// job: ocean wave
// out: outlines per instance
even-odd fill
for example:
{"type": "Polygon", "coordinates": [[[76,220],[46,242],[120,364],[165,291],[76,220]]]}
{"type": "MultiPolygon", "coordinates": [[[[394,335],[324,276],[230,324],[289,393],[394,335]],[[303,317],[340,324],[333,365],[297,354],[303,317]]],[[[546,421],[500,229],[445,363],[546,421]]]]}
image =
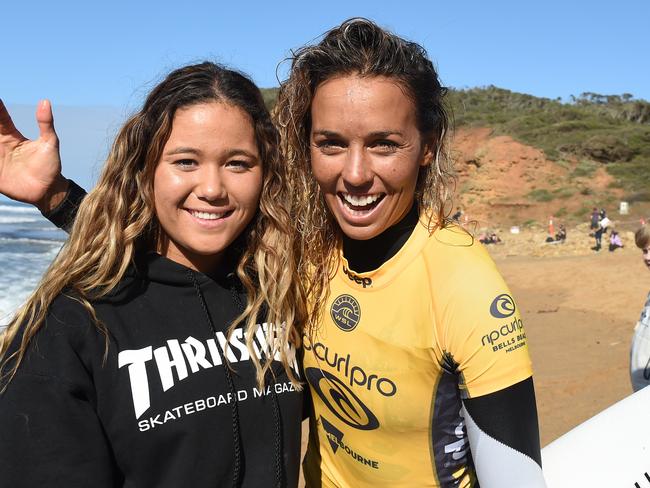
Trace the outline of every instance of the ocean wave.
{"type": "Polygon", "coordinates": [[[6,205],[0,204],[0,212],[17,213],[40,214],[39,210],[35,208],[30,206],[10,205],[6,205]]]}
{"type": "Polygon", "coordinates": [[[41,239],[22,237],[18,238],[4,237],[0,237],[0,243],[18,243],[37,244],[60,245],[64,242],[60,239],[41,239]]]}
{"type": "Polygon", "coordinates": [[[58,228],[53,225],[46,227],[30,227],[29,229],[30,231],[47,232],[62,232],[62,233],[66,232],[58,228]]]}
{"type": "MultiPolygon", "coordinates": [[[[29,220],[42,219],[35,223],[13,226],[9,225],[0,231],[0,283],[0,327],[9,321],[17,309],[35,288],[39,282],[44,272],[59,252],[67,236],[62,232],[50,232],[50,228],[45,229],[49,224],[39,216],[26,212],[18,213],[0,212],[0,218],[8,218],[29,220]]],[[[1,209],[8,205],[0,205],[1,209]]]]}
{"type": "Polygon", "coordinates": [[[0,216],[0,224],[13,224],[28,223],[39,222],[40,220],[41,219],[37,219],[25,217],[12,217],[0,216]]]}
{"type": "Polygon", "coordinates": [[[36,284],[32,284],[32,288],[23,290],[18,290],[18,296],[11,298],[4,298],[0,297],[0,332],[7,326],[21,306],[23,306],[36,284]]]}

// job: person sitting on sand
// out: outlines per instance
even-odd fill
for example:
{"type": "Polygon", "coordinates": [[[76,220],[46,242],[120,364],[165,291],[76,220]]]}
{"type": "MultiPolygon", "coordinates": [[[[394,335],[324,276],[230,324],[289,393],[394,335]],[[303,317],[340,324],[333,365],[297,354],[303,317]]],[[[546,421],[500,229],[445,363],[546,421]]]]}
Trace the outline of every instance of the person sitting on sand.
{"type": "MultiPolygon", "coordinates": [[[[650,293],[649,293],[639,319],[634,330],[630,354],[630,374],[633,390],[637,391],[649,385],[650,383],[650,293]]],[[[638,248],[642,250],[644,263],[650,270],[650,224],[645,224],[635,232],[635,243],[638,248]]]]}
{"type": "Polygon", "coordinates": [[[619,248],[623,248],[624,247],[620,236],[618,232],[614,230],[613,230],[610,237],[609,251],[612,252],[619,248]]]}
{"type": "Polygon", "coordinates": [[[463,214],[461,207],[457,207],[456,212],[452,215],[451,219],[456,222],[459,223],[461,218],[463,214]]]}
{"type": "Polygon", "coordinates": [[[495,232],[490,232],[492,233],[483,233],[479,235],[479,241],[485,245],[490,244],[497,244],[502,242],[495,232]]]}
{"type": "Polygon", "coordinates": [[[490,240],[492,244],[499,244],[502,242],[501,240],[496,233],[493,232],[490,236],[490,240]]]}
{"type": "Polygon", "coordinates": [[[559,228],[559,229],[555,236],[555,241],[561,242],[564,243],[567,235],[565,225],[560,223],[559,228]]]}

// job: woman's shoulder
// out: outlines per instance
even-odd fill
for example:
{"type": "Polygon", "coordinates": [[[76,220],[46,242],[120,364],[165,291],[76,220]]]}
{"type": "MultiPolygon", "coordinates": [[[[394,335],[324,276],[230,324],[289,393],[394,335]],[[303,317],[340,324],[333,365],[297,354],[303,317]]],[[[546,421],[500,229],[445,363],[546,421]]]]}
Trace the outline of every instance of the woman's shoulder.
{"type": "Polygon", "coordinates": [[[62,325],[69,325],[73,327],[78,326],[86,326],[91,320],[90,313],[84,304],[84,300],[81,295],[71,290],[67,289],[58,294],[52,301],[46,314],[47,320],[53,323],[58,323],[62,325]]]}
{"type": "Polygon", "coordinates": [[[79,299],[70,292],[62,292],[49,304],[41,322],[34,323],[40,315],[37,310],[32,319],[25,317],[17,330],[8,353],[18,352],[24,340],[28,341],[17,373],[60,379],[70,383],[73,379],[85,381],[89,365],[83,359],[96,356],[101,359],[104,342],[99,331],[93,323],[91,315],[79,299]]]}
{"type": "MultiPolygon", "coordinates": [[[[97,314],[93,303],[85,300],[79,295],[69,290],[66,290],[57,295],[48,308],[43,321],[33,335],[32,348],[53,359],[57,354],[78,356],[80,358],[87,358],[98,354],[103,355],[110,328],[101,320],[101,314],[97,314]]],[[[24,322],[21,332],[26,330],[24,322]]]]}
{"type": "Polygon", "coordinates": [[[424,253],[427,259],[435,261],[438,268],[442,267],[451,269],[464,268],[474,268],[477,266],[492,268],[494,267],[494,263],[484,247],[480,242],[478,238],[469,231],[459,225],[450,222],[430,232],[424,249],[424,253]]]}
{"type": "Polygon", "coordinates": [[[445,296],[449,293],[450,298],[458,299],[484,293],[486,289],[492,291],[505,288],[503,279],[495,263],[483,245],[469,232],[456,224],[452,224],[436,230],[429,235],[421,254],[422,272],[425,272],[433,290],[438,294],[445,296]]]}
{"type": "Polygon", "coordinates": [[[93,301],[86,299],[74,292],[67,290],[56,296],[47,309],[39,333],[43,340],[67,340],[74,344],[89,341],[99,332],[98,324],[103,324],[101,314],[93,301]]]}

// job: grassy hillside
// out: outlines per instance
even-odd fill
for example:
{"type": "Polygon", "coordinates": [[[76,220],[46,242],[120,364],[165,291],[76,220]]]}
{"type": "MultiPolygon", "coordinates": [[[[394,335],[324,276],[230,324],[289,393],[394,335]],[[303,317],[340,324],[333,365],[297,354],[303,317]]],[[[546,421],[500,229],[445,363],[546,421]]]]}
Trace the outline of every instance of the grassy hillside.
{"type": "Polygon", "coordinates": [[[576,158],[582,161],[579,171],[587,171],[599,164],[605,164],[607,171],[617,179],[617,183],[628,192],[631,199],[650,199],[650,102],[634,99],[630,94],[607,96],[590,93],[585,93],[568,103],[517,93],[491,86],[450,92],[450,102],[457,126],[491,126],[497,134],[509,135],[525,143],[542,149],[550,159],[576,158]]]}
{"type": "MultiPolygon", "coordinates": [[[[542,149],[548,158],[555,160],[560,164],[566,159],[581,161],[575,169],[576,176],[587,176],[601,165],[605,165],[608,172],[617,179],[615,184],[624,189],[630,201],[641,200],[650,201],[650,102],[635,99],[631,94],[615,95],[601,95],[593,93],[584,93],[567,103],[513,92],[493,86],[463,90],[450,90],[449,101],[456,126],[491,127],[497,135],[508,135],[526,144],[542,149]]],[[[268,107],[274,106],[278,89],[264,89],[263,94],[268,107]]]]}
{"type": "Polygon", "coordinates": [[[272,110],[276,104],[278,92],[278,88],[262,88],[261,90],[265,104],[269,110],[272,110]]]}

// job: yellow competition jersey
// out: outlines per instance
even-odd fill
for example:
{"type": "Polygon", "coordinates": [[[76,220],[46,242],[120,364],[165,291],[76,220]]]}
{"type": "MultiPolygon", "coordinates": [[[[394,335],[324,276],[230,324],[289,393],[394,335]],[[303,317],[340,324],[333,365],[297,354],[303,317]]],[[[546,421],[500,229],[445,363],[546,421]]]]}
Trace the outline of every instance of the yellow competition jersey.
{"type": "Polygon", "coordinates": [[[323,323],[313,341],[305,340],[304,371],[310,385],[314,406],[310,430],[310,444],[304,465],[307,487],[472,487],[476,480],[464,422],[461,413],[461,399],[493,393],[531,377],[532,371],[522,321],[508,289],[484,247],[460,228],[453,226],[430,233],[420,222],[401,250],[377,270],[365,273],[353,273],[343,257],[332,283],[323,323]]]}

